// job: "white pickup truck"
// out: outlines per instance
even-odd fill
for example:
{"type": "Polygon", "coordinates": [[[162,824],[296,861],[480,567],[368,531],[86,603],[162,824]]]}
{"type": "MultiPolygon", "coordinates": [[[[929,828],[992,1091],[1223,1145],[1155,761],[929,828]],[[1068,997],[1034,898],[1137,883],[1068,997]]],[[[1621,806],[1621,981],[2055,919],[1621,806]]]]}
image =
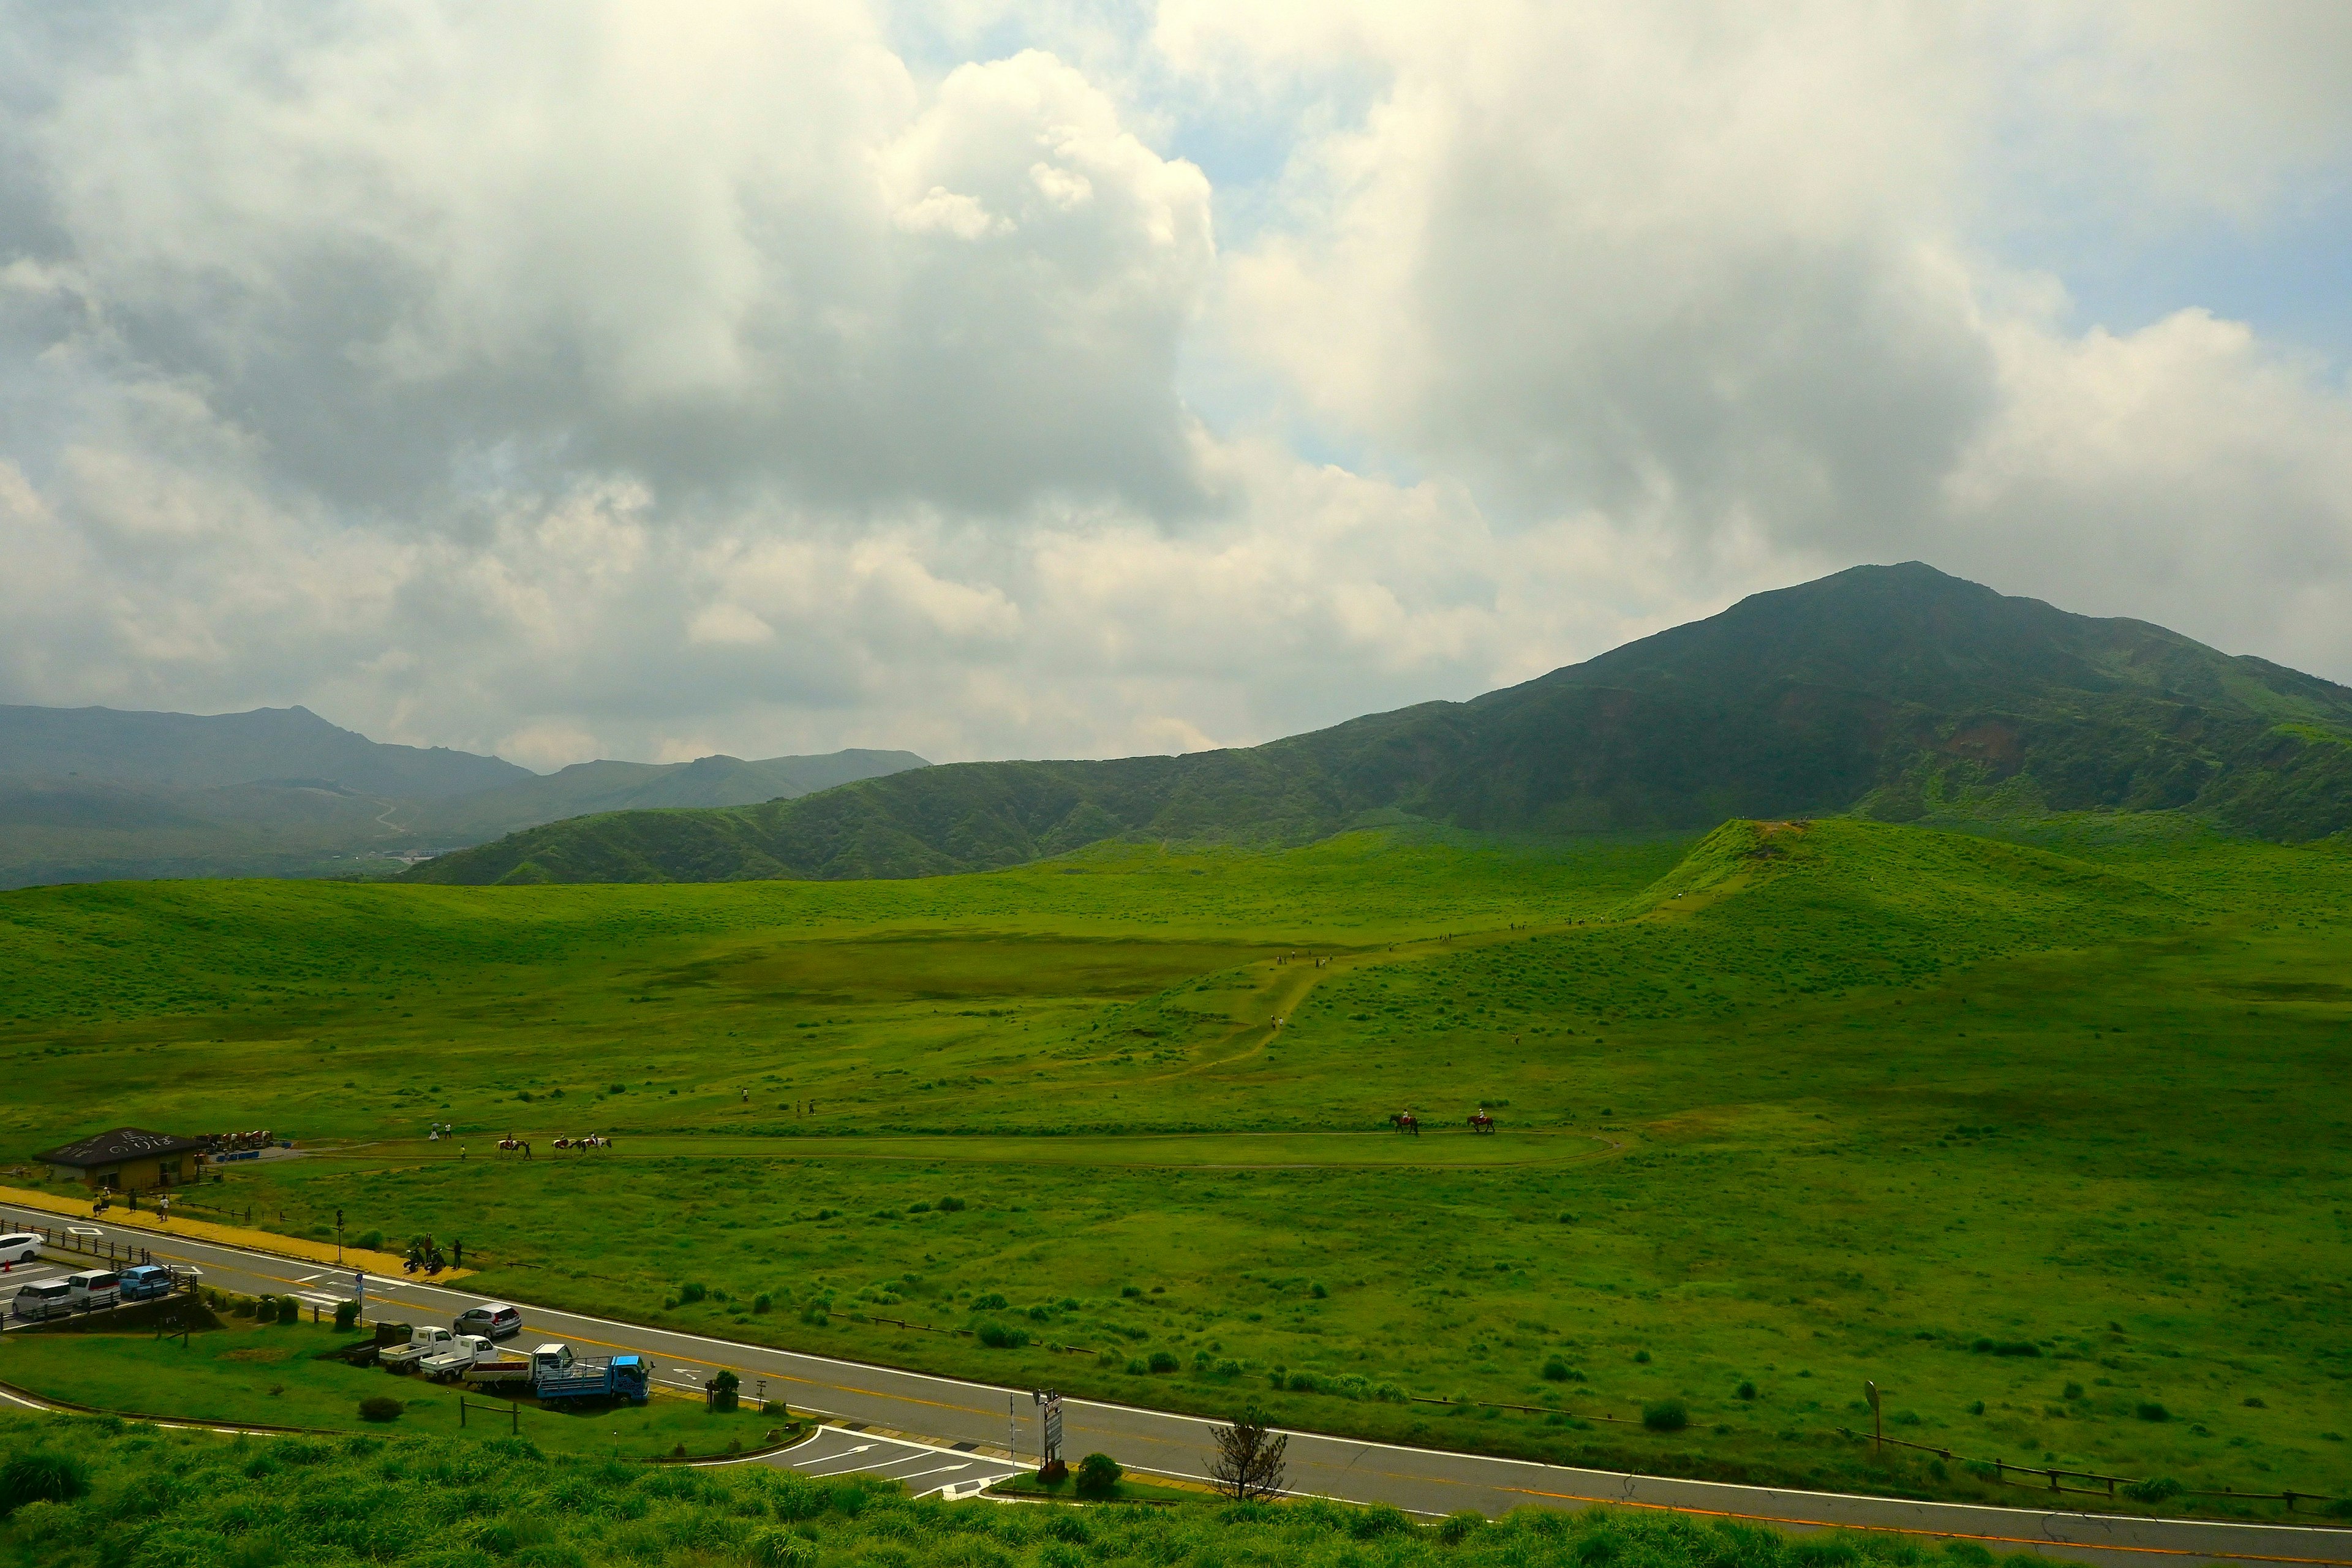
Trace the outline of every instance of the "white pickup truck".
{"type": "Polygon", "coordinates": [[[484,1335],[458,1334],[443,1350],[423,1356],[416,1363],[417,1370],[429,1379],[439,1381],[462,1374],[478,1362],[498,1360],[499,1353],[493,1342],[484,1335]]]}
{"type": "Polygon", "coordinates": [[[427,1357],[444,1353],[451,1348],[456,1337],[449,1329],[431,1326],[418,1326],[412,1329],[410,1339],[405,1344],[379,1349],[377,1359],[380,1365],[394,1371],[405,1371],[415,1367],[427,1357]]]}

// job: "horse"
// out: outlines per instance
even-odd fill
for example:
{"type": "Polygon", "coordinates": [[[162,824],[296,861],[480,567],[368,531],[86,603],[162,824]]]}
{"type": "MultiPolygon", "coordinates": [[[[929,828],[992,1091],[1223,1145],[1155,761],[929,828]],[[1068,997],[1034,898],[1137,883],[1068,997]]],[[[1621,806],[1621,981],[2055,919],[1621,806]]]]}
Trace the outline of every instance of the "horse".
{"type": "Polygon", "coordinates": [[[524,1146],[520,1142],[510,1134],[498,1143],[497,1148],[500,1153],[512,1153],[521,1151],[524,1146]]]}
{"type": "Polygon", "coordinates": [[[1478,1134],[1492,1134],[1496,1130],[1496,1121],[1482,1107],[1468,1119],[1468,1124],[1472,1131],[1478,1134]]]}
{"type": "Polygon", "coordinates": [[[1389,1120],[1392,1127],[1398,1131],[1411,1134],[1417,1137],[1420,1130],[1418,1120],[1409,1110],[1392,1115],[1389,1120]]]}

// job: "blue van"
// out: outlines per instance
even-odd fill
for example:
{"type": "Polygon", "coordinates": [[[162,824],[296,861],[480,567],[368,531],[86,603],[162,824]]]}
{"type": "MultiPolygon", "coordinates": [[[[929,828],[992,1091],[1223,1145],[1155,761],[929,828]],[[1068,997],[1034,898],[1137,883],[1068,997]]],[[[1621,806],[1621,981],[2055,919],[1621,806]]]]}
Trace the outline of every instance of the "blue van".
{"type": "Polygon", "coordinates": [[[173,1290],[176,1282],[168,1268],[157,1265],[141,1265],[121,1270],[119,1287],[121,1298],[126,1301],[142,1300],[166,1296],[173,1290]]]}

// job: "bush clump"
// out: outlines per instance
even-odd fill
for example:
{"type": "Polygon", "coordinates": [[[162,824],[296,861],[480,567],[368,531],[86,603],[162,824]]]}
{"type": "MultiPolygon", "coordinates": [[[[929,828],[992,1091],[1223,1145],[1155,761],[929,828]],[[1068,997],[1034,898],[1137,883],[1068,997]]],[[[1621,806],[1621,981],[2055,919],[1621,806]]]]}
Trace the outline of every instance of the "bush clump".
{"type": "Polygon", "coordinates": [[[982,1321],[974,1331],[980,1342],[991,1348],[1003,1349],[1020,1349],[1032,1342],[1027,1330],[1009,1326],[993,1319],[982,1321]]]}
{"type": "Polygon", "coordinates": [[[1181,1363],[1173,1352],[1162,1350],[1152,1352],[1149,1359],[1149,1371],[1154,1374],[1178,1372],[1181,1363]]]}
{"type": "Polygon", "coordinates": [[[1559,1382],[1569,1382],[1572,1370],[1562,1357],[1555,1355],[1545,1360],[1541,1369],[1541,1375],[1546,1381],[1559,1382]]]}
{"type": "Polygon", "coordinates": [[[2122,1489],[2126,1497],[2143,1503],[2160,1503],[2181,1494],[2185,1489],[2180,1482],[2168,1477],[2158,1477],[2129,1484],[2122,1489]]]}
{"type": "Polygon", "coordinates": [[[2029,1341],[1998,1341],[1989,1338],[1978,1338],[1970,1346],[1974,1353],[2018,1357],[2037,1357],[2042,1354],[2038,1345],[2029,1341]]]}
{"type": "Polygon", "coordinates": [[[1650,1431],[1664,1433],[1681,1431],[1688,1426],[1689,1418],[1687,1409],[1680,1400],[1668,1399],[1643,1405],[1642,1416],[1643,1424],[1650,1431]]]}
{"type": "Polygon", "coordinates": [[[87,1496],[90,1489],[89,1466],[77,1456],[37,1449],[15,1456],[0,1468],[0,1516],[11,1515],[22,1506],[34,1502],[64,1503],[87,1496]]]}
{"type": "Polygon", "coordinates": [[[356,1328],[360,1311],[360,1303],[353,1300],[347,1300],[338,1304],[335,1315],[335,1327],[341,1331],[351,1331],[356,1328]]]}
{"type": "Polygon", "coordinates": [[[405,1406],[402,1401],[388,1396],[377,1395],[365,1398],[359,1402],[358,1412],[362,1419],[370,1423],[385,1424],[397,1420],[404,1412],[405,1406]]]}
{"type": "Polygon", "coordinates": [[[953,1196],[947,1196],[937,1200],[935,1207],[940,1212],[947,1213],[963,1212],[969,1205],[963,1198],[953,1196]]]}
{"type": "Polygon", "coordinates": [[[2158,1402],[2141,1402],[2137,1405],[2135,1413],[2137,1418],[2145,1422],[2158,1423],[2167,1421],[2170,1418],[2168,1409],[2158,1402]]]}
{"type": "Polygon", "coordinates": [[[1082,1458],[1076,1475],[1076,1489],[1083,1496],[1108,1497],[1114,1491],[1123,1476],[1122,1467],[1107,1454],[1093,1452],[1082,1458]]]}

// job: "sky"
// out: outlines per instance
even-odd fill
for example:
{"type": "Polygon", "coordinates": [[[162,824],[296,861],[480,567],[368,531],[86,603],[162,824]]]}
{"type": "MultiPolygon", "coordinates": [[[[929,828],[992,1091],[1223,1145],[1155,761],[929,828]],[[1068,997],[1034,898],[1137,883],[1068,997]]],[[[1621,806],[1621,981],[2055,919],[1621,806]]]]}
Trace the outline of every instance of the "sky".
{"type": "Polygon", "coordinates": [[[938,760],[1167,752],[1255,742],[1387,708],[1505,686],[1773,588],[1864,563],[1913,560],[2091,615],[2126,615],[2352,683],[2352,8],[2335,0],[1941,5],[1167,0],[1159,5],[577,0],[0,1],[0,702],[216,711],[299,704],[378,739],[497,752],[530,766],[902,746],[938,760]]]}

